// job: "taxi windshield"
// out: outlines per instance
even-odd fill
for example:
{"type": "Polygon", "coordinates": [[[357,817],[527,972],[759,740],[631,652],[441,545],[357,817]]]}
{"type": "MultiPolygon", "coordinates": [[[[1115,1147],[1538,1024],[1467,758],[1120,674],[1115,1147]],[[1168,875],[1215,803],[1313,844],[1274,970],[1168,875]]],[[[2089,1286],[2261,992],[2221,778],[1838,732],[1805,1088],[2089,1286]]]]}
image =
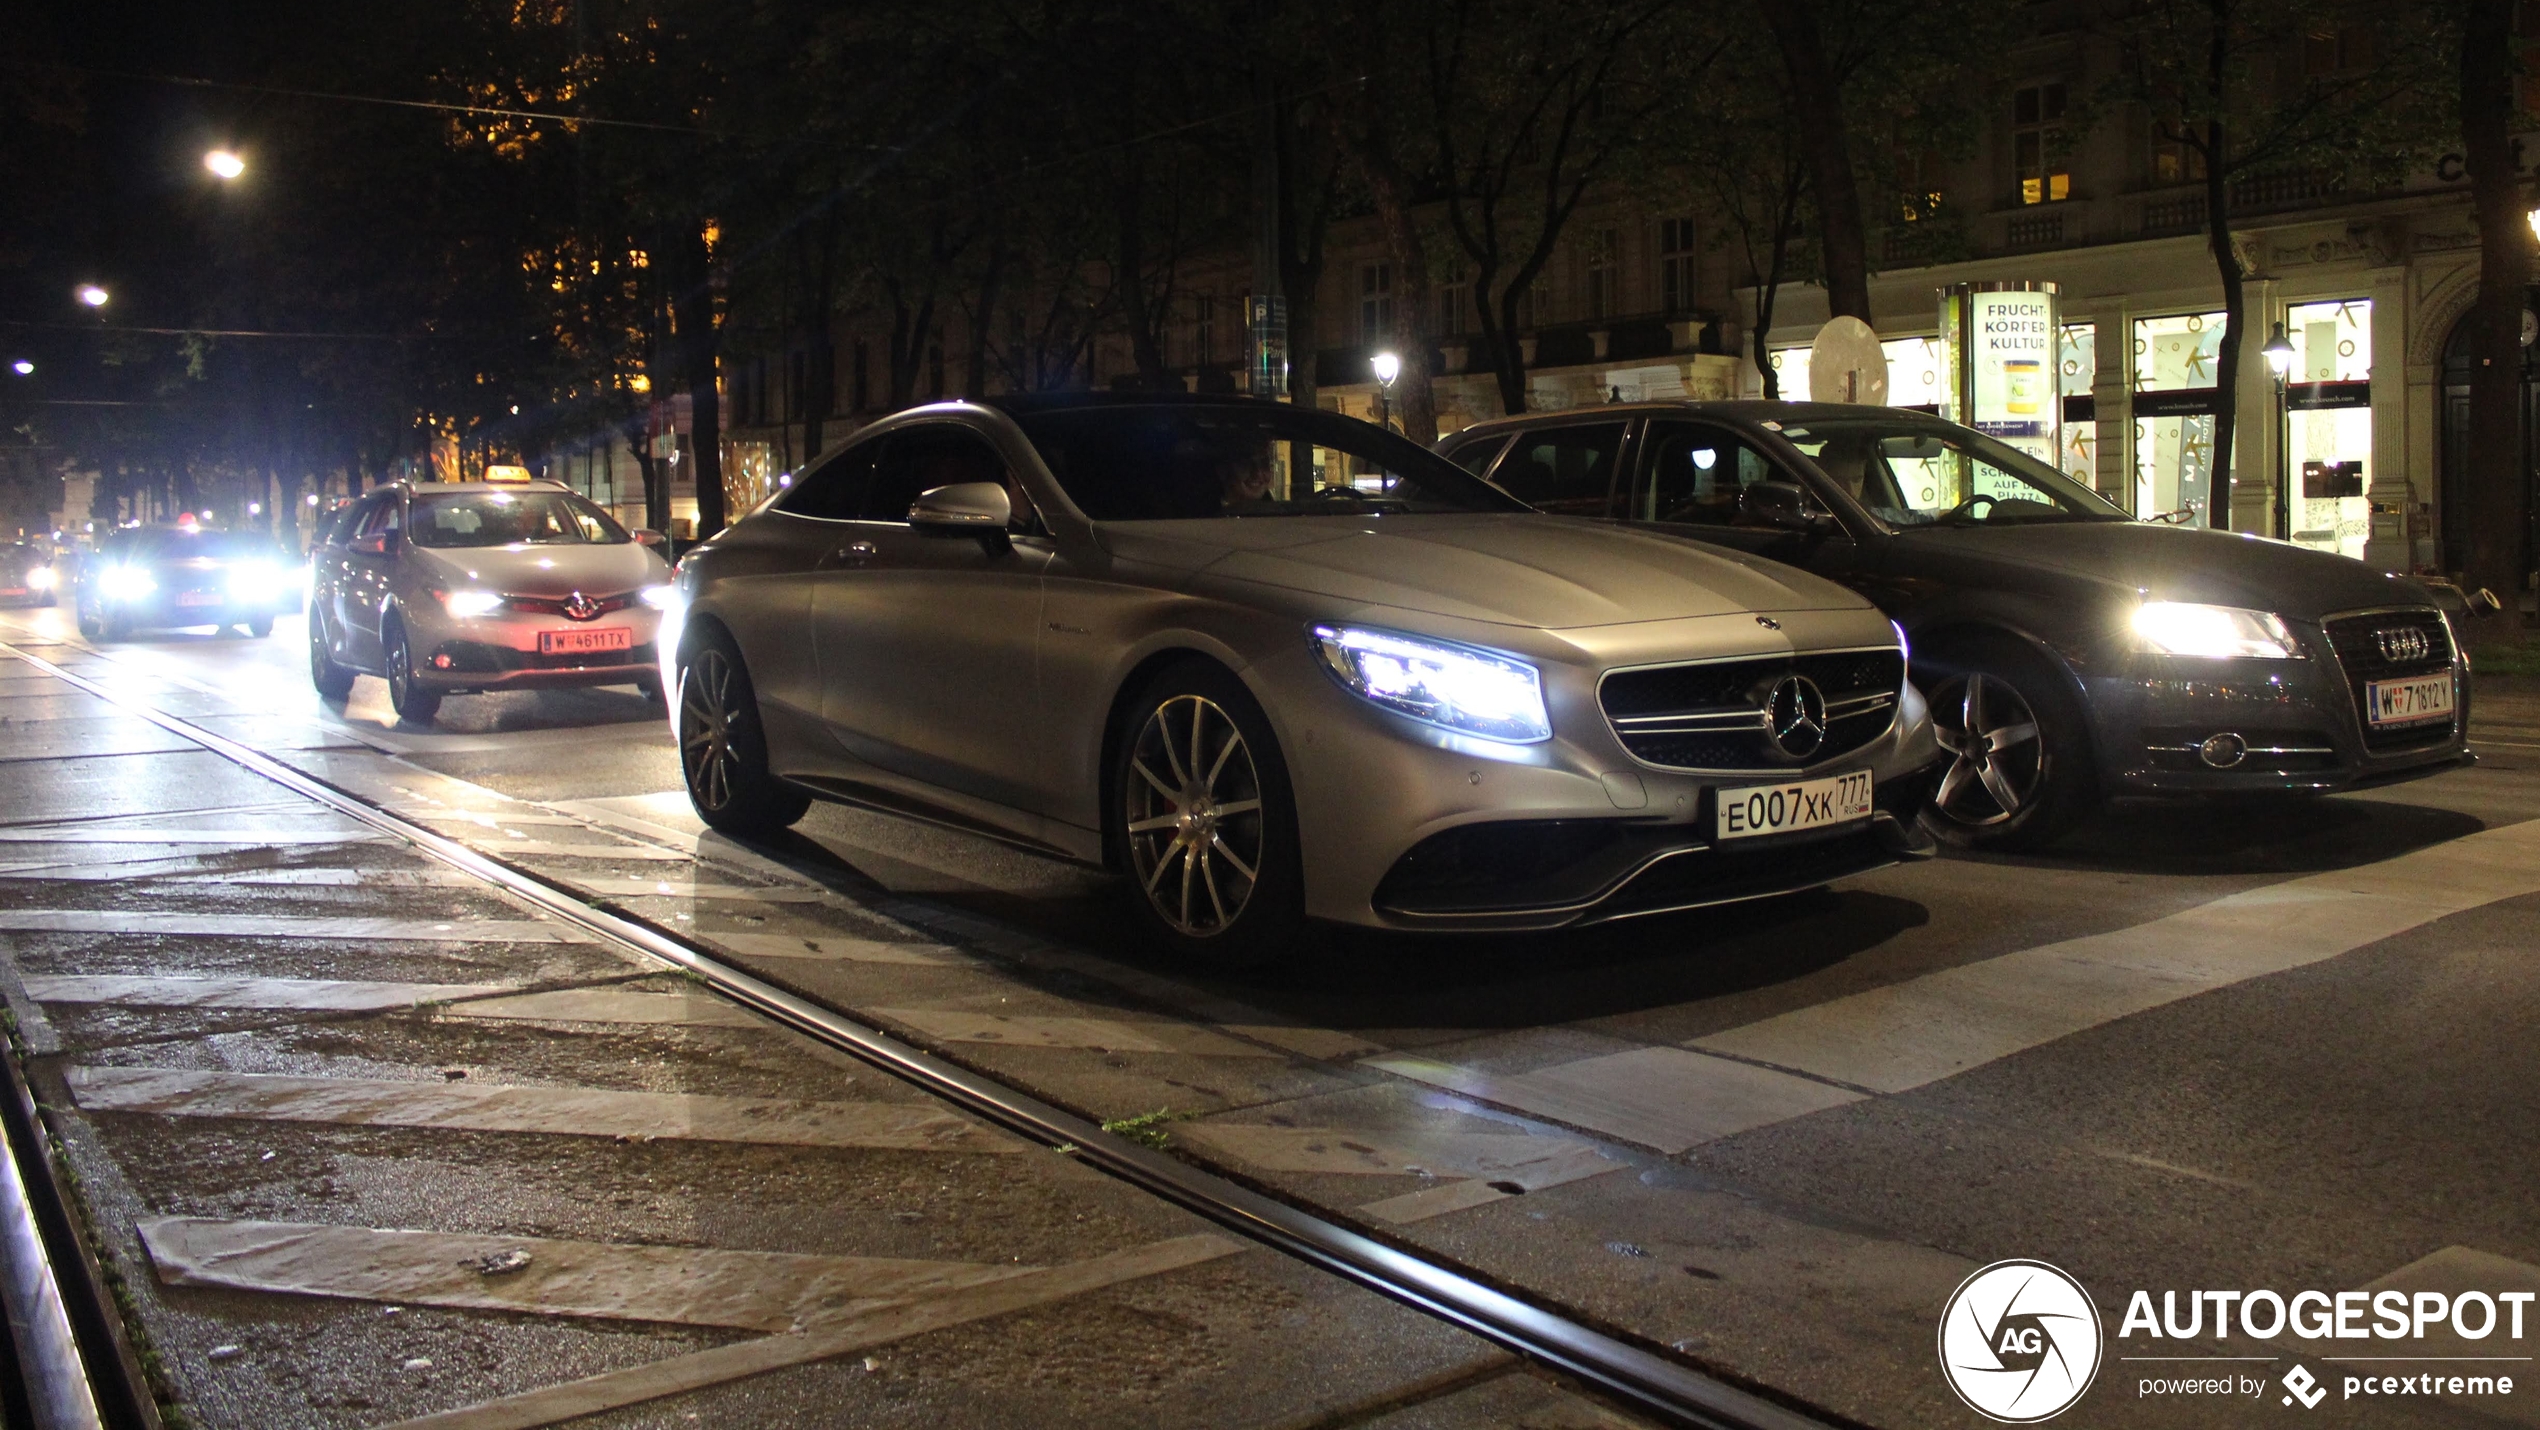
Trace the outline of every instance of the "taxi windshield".
{"type": "Polygon", "coordinates": [[[543,545],[620,544],[632,540],[626,530],[592,504],[568,493],[527,491],[416,495],[408,536],[420,548],[492,547],[520,544],[543,545]]]}

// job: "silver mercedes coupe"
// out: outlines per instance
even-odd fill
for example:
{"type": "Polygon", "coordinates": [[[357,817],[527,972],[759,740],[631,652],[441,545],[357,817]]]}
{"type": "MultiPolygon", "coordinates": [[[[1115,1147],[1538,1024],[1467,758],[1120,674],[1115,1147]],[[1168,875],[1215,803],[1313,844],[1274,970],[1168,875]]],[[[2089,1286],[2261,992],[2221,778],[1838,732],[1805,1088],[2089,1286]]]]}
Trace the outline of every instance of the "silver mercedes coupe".
{"type": "Polygon", "coordinates": [[[769,835],[827,798],[955,826],[1119,872],[1141,917],[1178,953],[1224,966],[1261,962],[1291,947],[1304,919],[1413,930],[1535,930],[1809,889],[1931,850],[1912,824],[1940,757],[1899,630],[1859,595],[1790,567],[1667,535],[1542,514],[1394,433],[1331,413],[1232,398],[1116,395],[933,404],[874,423],[743,520],[685,555],[660,647],[688,793],[703,820],[732,834],[769,835]]]}

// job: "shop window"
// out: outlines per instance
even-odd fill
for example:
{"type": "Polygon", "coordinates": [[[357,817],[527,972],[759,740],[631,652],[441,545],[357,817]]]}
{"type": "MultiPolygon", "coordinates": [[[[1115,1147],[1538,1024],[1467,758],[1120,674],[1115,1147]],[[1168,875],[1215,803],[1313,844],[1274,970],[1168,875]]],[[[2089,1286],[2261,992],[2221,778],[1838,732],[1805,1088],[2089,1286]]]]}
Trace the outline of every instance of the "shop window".
{"type": "Polygon", "coordinates": [[[1913,337],[1887,340],[1882,345],[1887,364],[1887,402],[1889,406],[1936,411],[1945,394],[1943,351],[1937,337],[1913,337]]]}
{"type": "Polygon", "coordinates": [[[2216,374],[2224,315],[2217,312],[2138,319],[2134,324],[2134,429],[2136,472],[2132,506],[2138,518],[2183,513],[2178,519],[2189,525],[2206,525],[2211,493],[2216,374]]]}
{"type": "Polygon", "coordinates": [[[1663,219],[1659,231],[1661,301],[1664,311],[1671,317],[1693,312],[1699,298],[1698,233],[1693,219],[1663,219]]]}
{"type": "Polygon", "coordinates": [[[2062,439],[2059,465],[2067,475],[2096,491],[2097,487],[2095,403],[2094,397],[2096,325],[2085,322],[2061,325],[2058,336],[2058,371],[2062,408],[2062,439]]]}
{"type": "Polygon", "coordinates": [[[1361,263],[1359,270],[1359,323],[1361,342],[1372,344],[1389,340],[1395,331],[1392,264],[1380,263],[1361,263]]]}
{"type": "Polygon", "coordinates": [[[2286,395],[2287,476],[2291,485],[2288,530],[2296,543],[2361,559],[2369,527],[2369,503],[2365,495],[2371,477],[2372,421],[2369,387],[2371,368],[2371,302],[2357,299],[2296,304],[2287,309],[2285,329],[2295,352],[2286,395]]]}
{"type": "Polygon", "coordinates": [[[2070,178],[2063,149],[2065,138],[2062,127],[2067,105],[2067,87],[2060,82],[2020,88],[2014,94],[2013,150],[2021,203],[2032,204],[2061,201],[2070,197],[2070,178]]]}
{"type": "Polygon", "coordinates": [[[1802,402],[1810,400],[1810,378],[1809,367],[1811,348],[1804,346],[1794,346],[1769,350],[1767,360],[1775,382],[1775,395],[1782,401],[1802,402]]]}

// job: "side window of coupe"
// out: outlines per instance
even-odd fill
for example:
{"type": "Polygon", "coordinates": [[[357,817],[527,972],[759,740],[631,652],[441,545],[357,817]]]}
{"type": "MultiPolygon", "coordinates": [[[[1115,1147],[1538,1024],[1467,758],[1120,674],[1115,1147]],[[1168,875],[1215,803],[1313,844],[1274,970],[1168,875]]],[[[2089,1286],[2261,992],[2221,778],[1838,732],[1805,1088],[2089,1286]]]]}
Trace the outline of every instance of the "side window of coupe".
{"type": "Polygon", "coordinates": [[[904,429],[889,435],[861,516],[868,521],[906,522],[911,505],[926,491],[964,483],[993,483],[1006,487],[1011,499],[1016,493],[1015,484],[1008,480],[1005,461],[983,437],[962,426],[939,424],[904,429]]]}
{"type": "Polygon", "coordinates": [[[791,514],[825,520],[855,520],[861,517],[883,443],[873,440],[836,454],[805,473],[778,508],[791,514]]]}
{"type": "Polygon", "coordinates": [[[1615,471],[1624,431],[1621,422],[1601,422],[1557,427],[1521,434],[1491,474],[1493,483],[1511,495],[1547,513],[1600,517],[1614,515],[1615,471]]]}
{"type": "Polygon", "coordinates": [[[1776,470],[1753,446],[1729,430],[1702,424],[1662,423],[1653,425],[1647,443],[1649,457],[1632,499],[1630,516],[1633,520],[1729,526],[1738,518],[1740,497],[1749,485],[1777,478],[1776,470]]]}

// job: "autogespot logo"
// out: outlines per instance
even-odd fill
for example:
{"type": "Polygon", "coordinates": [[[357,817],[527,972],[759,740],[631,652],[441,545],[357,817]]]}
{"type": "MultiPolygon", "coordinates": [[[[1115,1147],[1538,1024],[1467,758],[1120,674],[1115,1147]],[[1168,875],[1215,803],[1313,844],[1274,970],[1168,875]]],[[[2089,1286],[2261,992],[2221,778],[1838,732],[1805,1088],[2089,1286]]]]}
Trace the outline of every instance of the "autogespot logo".
{"type": "Polygon", "coordinates": [[[1988,1418],[2008,1423],[2031,1423],[2051,1418],[2075,1404],[2089,1388],[2102,1359],[2102,1331],[2097,1309],[2081,1285],[2056,1267],[2032,1260],[2006,1260],[1981,1268],[1958,1287],[1944,1311],[1939,1334],[1939,1355],[1946,1380],[1969,1407],[1988,1418]]]}

